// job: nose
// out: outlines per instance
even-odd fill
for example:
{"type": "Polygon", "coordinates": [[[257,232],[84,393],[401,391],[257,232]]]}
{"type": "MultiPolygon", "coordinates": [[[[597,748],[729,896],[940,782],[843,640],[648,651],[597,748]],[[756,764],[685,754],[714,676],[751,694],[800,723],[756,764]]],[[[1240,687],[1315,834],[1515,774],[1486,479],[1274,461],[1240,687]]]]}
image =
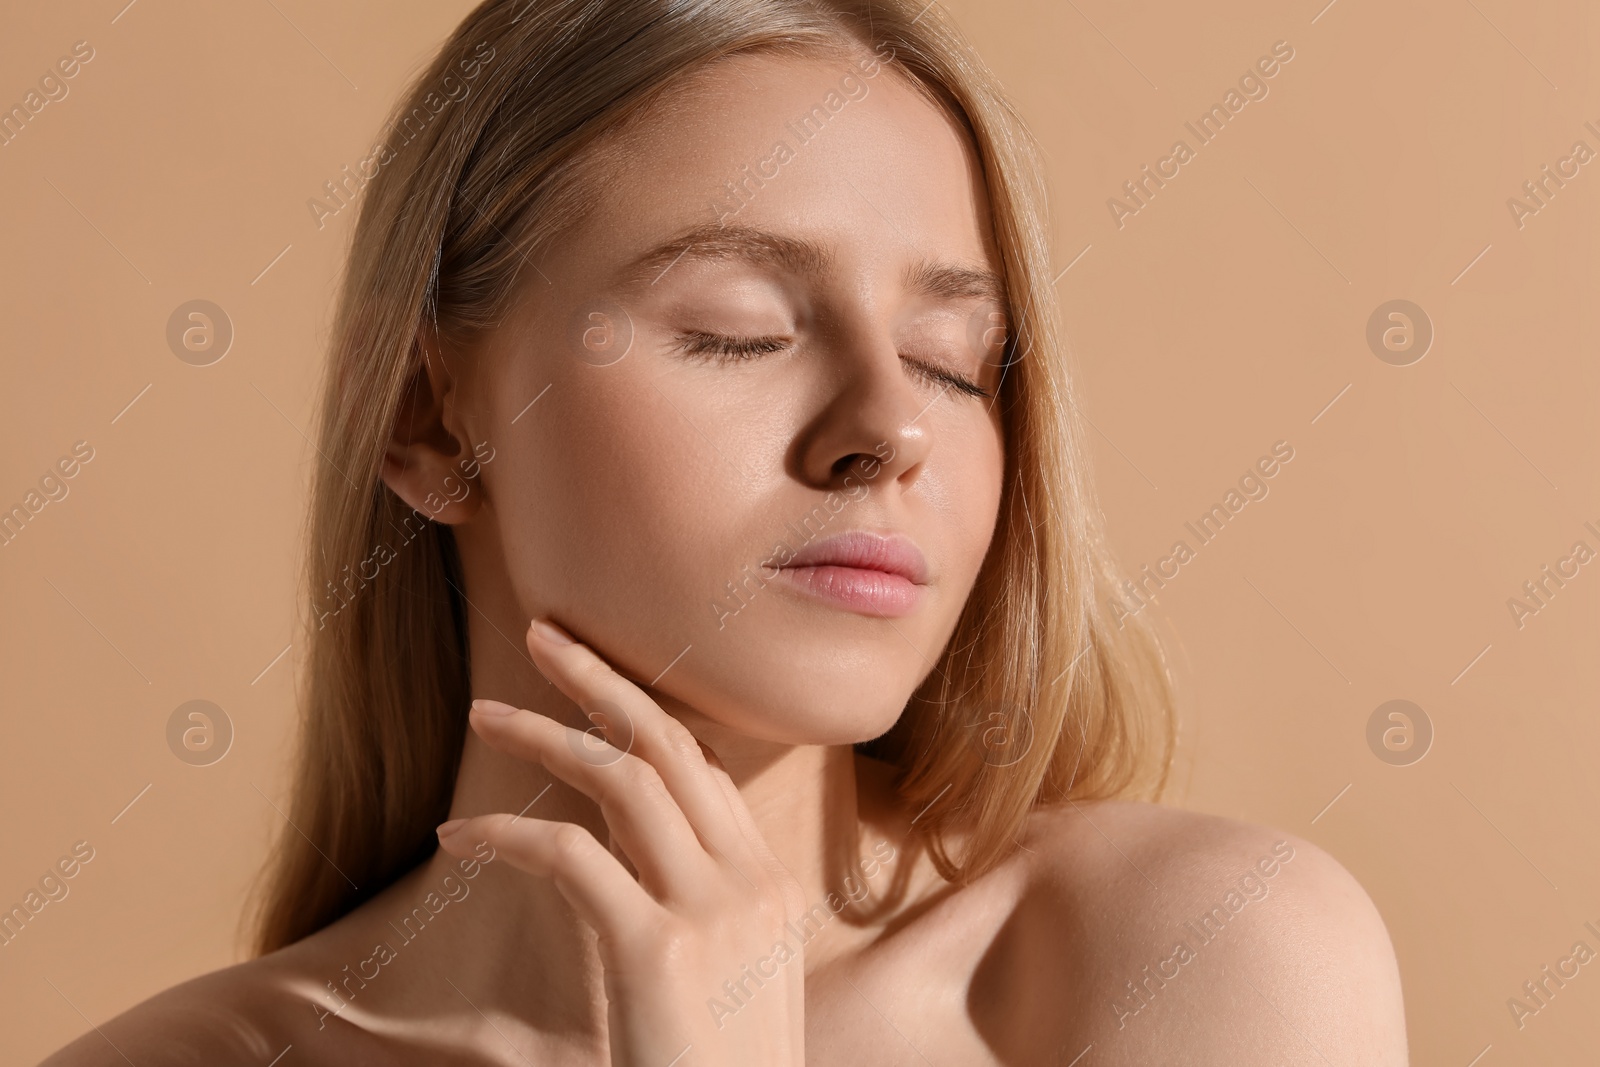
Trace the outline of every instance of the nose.
{"type": "Polygon", "coordinates": [[[908,372],[887,333],[876,333],[872,336],[839,340],[848,346],[848,354],[828,362],[843,369],[824,406],[801,436],[797,459],[799,476],[808,484],[825,489],[836,489],[853,470],[859,479],[871,470],[874,487],[898,483],[902,491],[914,484],[931,449],[931,427],[927,412],[938,392],[918,385],[916,379],[908,372]]]}

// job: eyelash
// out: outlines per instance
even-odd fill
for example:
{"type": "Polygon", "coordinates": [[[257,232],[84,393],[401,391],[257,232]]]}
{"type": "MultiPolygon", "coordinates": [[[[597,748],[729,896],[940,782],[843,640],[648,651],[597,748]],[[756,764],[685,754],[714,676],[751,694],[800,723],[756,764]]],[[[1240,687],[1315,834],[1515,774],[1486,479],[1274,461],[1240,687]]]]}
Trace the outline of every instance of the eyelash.
{"type": "MultiPolygon", "coordinates": [[[[778,337],[739,337],[695,331],[682,334],[678,343],[679,350],[692,357],[710,357],[725,362],[743,361],[783,350],[789,344],[785,339],[778,337]]],[[[920,360],[906,359],[916,371],[926,378],[937,381],[968,395],[988,399],[992,394],[969,379],[920,360]]]]}
{"type": "Polygon", "coordinates": [[[787,346],[787,341],[778,337],[759,337],[749,338],[695,331],[682,334],[678,347],[688,355],[716,356],[724,360],[743,360],[780,351],[787,346]]]}

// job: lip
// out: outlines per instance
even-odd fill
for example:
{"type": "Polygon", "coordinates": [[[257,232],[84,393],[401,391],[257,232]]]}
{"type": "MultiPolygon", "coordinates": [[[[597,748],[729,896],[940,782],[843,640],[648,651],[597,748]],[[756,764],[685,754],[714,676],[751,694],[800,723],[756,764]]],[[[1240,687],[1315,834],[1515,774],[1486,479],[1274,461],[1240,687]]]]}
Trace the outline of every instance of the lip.
{"type": "Polygon", "coordinates": [[[884,535],[863,531],[850,531],[805,546],[779,573],[804,592],[862,614],[877,616],[903,616],[913,611],[920,602],[929,573],[925,557],[911,539],[899,534],[884,535]]]}

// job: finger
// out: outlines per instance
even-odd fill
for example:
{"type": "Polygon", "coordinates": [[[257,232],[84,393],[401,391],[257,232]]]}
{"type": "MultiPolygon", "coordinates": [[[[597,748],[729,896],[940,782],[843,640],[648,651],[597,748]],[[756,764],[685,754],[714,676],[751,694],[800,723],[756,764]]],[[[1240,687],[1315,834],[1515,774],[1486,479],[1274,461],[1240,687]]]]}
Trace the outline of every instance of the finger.
{"type": "Polygon", "coordinates": [[[634,682],[619,674],[588,646],[575,640],[563,645],[542,637],[537,624],[529,629],[526,642],[536,665],[553,684],[594,718],[614,747],[639,756],[655,768],[692,827],[711,852],[748,877],[760,871],[745,834],[729,805],[727,796],[711,772],[699,742],[681,722],[669,715],[634,682]]]}
{"type": "Polygon", "coordinates": [[[439,837],[441,848],[459,858],[473,857],[476,844],[486,841],[493,847],[497,858],[505,858],[511,865],[530,874],[551,879],[557,889],[583,920],[591,925],[602,938],[620,943],[641,932],[659,906],[587,829],[574,823],[495,814],[443,824],[439,837]]]}
{"type": "Polygon", "coordinates": [[[621,845],[615,835],[610,835],[607,844],[607,850],[616,857],[632,877],[639,879],[638,869],[621,845]]]}
{"type": "Polygon", "coordinates": [[[643,759],[613,749],[597,759],[583,734],[548,717],[498,702],[482,699],[474,701],[469,719],[474,730],[492,747],[529,762],[537,763],[597,803],[615,841],[633,863],[647,889],[653,894],[686,897],[710,875],[710,862],[692,827],[664,786],[658,772],[643,759]]]}
{"type": "Polygon", "coordinates": [[[781,879],[792,880],[792,874],[771,849],[760,830],[725,766],[715,752],[702,743],[709,771],[725,798],[732,816],[746,840],[752,855],[769,873],[781,879]]]}

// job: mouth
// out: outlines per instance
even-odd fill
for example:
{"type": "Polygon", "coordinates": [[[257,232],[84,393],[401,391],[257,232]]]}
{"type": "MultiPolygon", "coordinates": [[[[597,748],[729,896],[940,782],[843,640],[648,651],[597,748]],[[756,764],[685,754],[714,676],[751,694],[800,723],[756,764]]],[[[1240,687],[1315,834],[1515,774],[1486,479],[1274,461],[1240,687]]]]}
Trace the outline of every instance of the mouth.
{"type": "Polygon", "coordinates": [[[863,531],[850,531],[806,546],[779,570],[781,576],[807,595],[857,613],[877,617],[900,617],[913,613],[922,600],[928,577],[926,559],[913,541],[901,534],[881,535],[863,531]]]}

